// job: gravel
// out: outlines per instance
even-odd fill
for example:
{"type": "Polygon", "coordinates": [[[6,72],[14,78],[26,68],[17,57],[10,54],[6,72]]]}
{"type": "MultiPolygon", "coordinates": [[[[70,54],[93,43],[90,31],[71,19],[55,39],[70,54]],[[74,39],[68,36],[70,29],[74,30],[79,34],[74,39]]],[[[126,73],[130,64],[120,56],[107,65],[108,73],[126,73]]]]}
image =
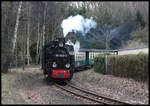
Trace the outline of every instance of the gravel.
{"type": "MultiPolygon", "coordinates": [[[[63,91],[52,84],[53,85],[47,85],[41,70],[40,67],[34,68],[29,67],[31,68],[27,68],[23,71],[22,69],[12,70],[7,74],[2,74],[2,104],[94,104],[94,103],[85,99],[75,96],[64,91],[63,91]]],[[[148,89],[148,84],[134,81],[135,80],[122,78],[111,76],[113,75],[104,75],[96,73],[95,73],[92,68],[91,70],[75,73],[71,82],[76,83],[77,85],[86,89],[89,89],[100,94],[123,101],[131,103],[140,104],[148,104],[148,96],[149,92],[148,89]]]]}
{"type": "Polygon", "coordinates": [[[83,88],[89,89],[102,95],[108,96],[108,97],[112,98],[129,103],[136,104],[149,104],[149,97],[148,99],[149,91],[149,87],[147,83],[138,82],[131,79],[116,77],[112,75],[104,75],[97,73],[96,74],[92,68],[91,70],[80,72],[79,72],[75,74],[73,79],[72,82],[76,83],[76,84],[81,86],[79,87],[85,87],[83,88]]]}

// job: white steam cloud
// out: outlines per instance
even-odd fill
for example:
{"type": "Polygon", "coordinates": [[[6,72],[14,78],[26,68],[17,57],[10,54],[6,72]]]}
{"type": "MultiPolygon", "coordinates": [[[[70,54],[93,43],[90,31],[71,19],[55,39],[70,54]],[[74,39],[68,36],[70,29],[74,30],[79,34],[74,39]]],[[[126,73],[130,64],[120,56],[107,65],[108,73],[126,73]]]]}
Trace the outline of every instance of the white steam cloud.
{"type": "MultiPolygon", "coordinates": [[[[66,35],[70,32],[76,32],[74,33],[79,32],[81,32],[83,36],[84,35],[92,28],[95,28],[96,27],[96,23],[93,19],[92,21],[92,17],[91,19],[85,18],[84,17],[80,15],[75,15],[77,16],[71,16],[66,19],[63,20],[61,26],[63,30],[64,37],[66,37],[66,35]]],[[[69,40],[66,42],[66,44],[71,45],[74,47],[75,55],[77,54],[80,48],[80,42],[78,41],[77,40],[75,44],[73,43],[69,40]]]]}
{"type": "Polygon", "coordinates": [[[91,19],[85,18],[84,17],[80,15],[75,15],[77,16],[71,16],[66,19],[63,20],[61,26],[63,29],[64,38],[69,32],[75,32],[75,33],[79,31],[80,33],[81,31],[82,35],[85,35],[91,28],[95,28],[96,26],[96,22],[95,21],[91,19]]]}
{"type": "Polygon", "coordinates": [[[78,41],[77,40],[75,44],[73,44],[69,39],[66,43],[66,44],[71,45],[74,47],[75,56],[77,54],[80,48],[80,42],[78,41]]]}

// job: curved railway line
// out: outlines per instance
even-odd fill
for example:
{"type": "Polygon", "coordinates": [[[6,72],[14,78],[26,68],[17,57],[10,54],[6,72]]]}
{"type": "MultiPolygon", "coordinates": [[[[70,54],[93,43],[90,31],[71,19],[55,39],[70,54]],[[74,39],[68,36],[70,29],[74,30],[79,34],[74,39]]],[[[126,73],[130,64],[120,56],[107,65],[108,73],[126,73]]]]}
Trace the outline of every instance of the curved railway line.
{"type": "Polygon", "coordinates": [[[58,84],[55,83],[55,86],[67,92],[75,95],[79,97],[84,98],[91,101],[102,104],[113,105],[127,105],[125,104],[129,105],[133,105],[128,103],[127,103],[117,100],[113,99],[103,96],[97,94],[92,91],[79,87],[74,85],[73,83],[69,82],[65,82],[66,84],[66,86],[62,86],[58,84]]]}

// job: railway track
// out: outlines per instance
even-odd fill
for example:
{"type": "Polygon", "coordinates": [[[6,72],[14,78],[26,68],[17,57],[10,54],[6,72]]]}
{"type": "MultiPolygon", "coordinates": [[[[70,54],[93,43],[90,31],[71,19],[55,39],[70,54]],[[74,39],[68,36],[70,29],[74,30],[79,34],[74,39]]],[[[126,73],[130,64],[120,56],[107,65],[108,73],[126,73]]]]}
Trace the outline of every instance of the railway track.
{"type": "Polygon", "coordinates": [[[62,86],[60,85],[55,83],[55,86],[65,91],[75,95],[79,97],[84,98],[91,101],[102,104],[113,105],[133,105],[128,103],[127,103],[117,100],[113,99],[103,96],[97,94],[91,91],[87,90],[86,90],[83,88],[75,86],[74,84],[70,82],[66,82],[66,86],[62,86]]]}

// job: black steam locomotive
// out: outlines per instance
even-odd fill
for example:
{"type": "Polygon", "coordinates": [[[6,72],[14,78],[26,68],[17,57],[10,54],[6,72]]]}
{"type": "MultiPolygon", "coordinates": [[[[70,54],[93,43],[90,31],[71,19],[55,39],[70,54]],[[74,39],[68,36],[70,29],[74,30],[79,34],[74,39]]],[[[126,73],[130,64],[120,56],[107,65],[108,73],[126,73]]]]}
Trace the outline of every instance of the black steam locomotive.
{"type": "Polygon", "coordinates": [[[74,49],[72,45],[65,44],[65,38],[58,38],[54,41],[52,41],[44,46],[42,52],[42,62],[43,74],[47,77],[45,78],[49,81],[53,79],[65,80],[70,81],[72,79],[74,71],[75,62],[74,49]]]}

